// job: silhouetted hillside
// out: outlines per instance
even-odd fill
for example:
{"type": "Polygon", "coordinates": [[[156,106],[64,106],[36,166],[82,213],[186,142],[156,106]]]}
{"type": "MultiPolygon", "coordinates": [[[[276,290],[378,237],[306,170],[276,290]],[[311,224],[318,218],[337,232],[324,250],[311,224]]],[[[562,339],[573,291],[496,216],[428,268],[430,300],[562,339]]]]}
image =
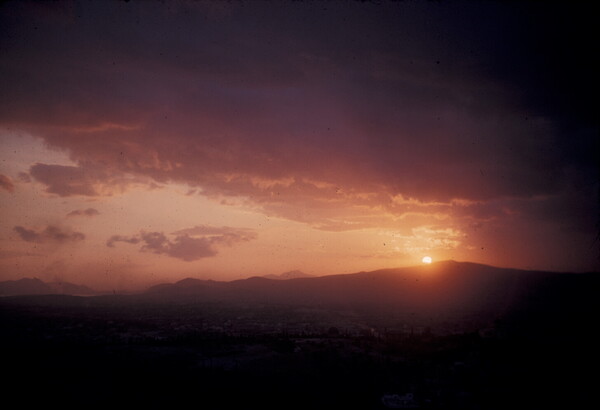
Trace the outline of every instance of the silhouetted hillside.
{"type": "Polygon", "coordinates": [[[66,282],[56,282],[46,283],[37,278],[25,278],[13,281],[6,281],[0,282],[0,296],[36,295],[56,294],[75,295],[96,295],[99,293],[87,287],[66,282]]]}
{"type": "Polygon", "coordinates": [[[20,295],[24,295],[31,294],[29,295],[47,294],[54,293],[50,286],[39,279],[35,278],[31,279],[27,278],[17,280],[0,282],[0,295],[5,296],[20,295]]]}
{"type": "Polygon", "coordinates": [[[285,272],[279,275],[274,275],[274,274],[262,276],[265,278],[270,279],[281,280],[285,280],[301,278],[305,278],[314,277],[299,270],[295,270],[291,271],[285,272]]]}
{"type": "Polygon", "coordinates": [[[257,277],[229,282],[206,281],[194,279],[186,279],[173,284],[162,284],[149,289],[143,296],[147,301],[184,303],[203,302],[216,302],[235,305],[244,304],[296,305],[392,312],[449,318],[473,314],[490,317],[501,315],[514,310],[529,309],[533,307],[583,303],[589,303],[594,297],[590,292],[598,282],[594,274],[566,274],[506,269],[477,264],[446,261],[426,266],[381,270],[370,272],[284,280],[279,280],[257,277]]]}
{"type": "Polygon", "coordinates": [[[328,276],[279,280],[256,277],[228,282],[188,278],[174,283],[157,285],[140,294],[93,296],[85,298],[67,298],[67,295],[89,295],[89,289],[67,284],[58,289],[37,279],[29,279],[0,283],[2,295],[30,295],[4,299],[6,303],[42,306],[94,306],[100,309],[109,308],[124,311],[152,306],[164,307],[218,305],[235,312],[255,309],[283,311],[287,309],[316,309],[336,315],[346,312],[370,319],[371,323],[426,323],[430,326],[442,323],[469,323],[474,330],[499,318],[518,315],[529,318],[544,317],[538,323],[542,324],[543,320],[563,320],[573,324],[581,317],[597,310],[598,275],[541,272],[499,268],[478,264],[447,261],[430,265],[328,276]]]}
{"type": "Polygon", "coordinates": [[[75,284],[67,282],[51,282],[47,284],[53,289],[55,293],[61,294],[72,295],[97,295],[98,292],[86,286],[80,285],[75,284]]]}

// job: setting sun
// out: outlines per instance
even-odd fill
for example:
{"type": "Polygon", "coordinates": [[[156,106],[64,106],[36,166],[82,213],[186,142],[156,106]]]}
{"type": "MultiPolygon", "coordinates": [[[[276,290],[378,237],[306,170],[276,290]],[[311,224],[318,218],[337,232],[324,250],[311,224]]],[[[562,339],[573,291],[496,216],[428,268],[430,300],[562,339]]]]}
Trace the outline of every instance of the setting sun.
{"type": "Polygon", "coordinates": [[[432,262],[432,258],[428,256],[426,256],[422,258],[422,262],[426,264],[431,264],[432,262]]]}

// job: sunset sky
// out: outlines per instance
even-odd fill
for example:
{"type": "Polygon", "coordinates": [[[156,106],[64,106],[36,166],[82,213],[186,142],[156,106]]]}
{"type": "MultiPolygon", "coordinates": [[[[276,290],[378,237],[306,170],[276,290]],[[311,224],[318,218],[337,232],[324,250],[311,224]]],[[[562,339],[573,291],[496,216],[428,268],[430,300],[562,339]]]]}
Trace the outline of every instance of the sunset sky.
{"type": "Polygon", "coordinates": [[[279,2],[256,1],[208,2],[30,2],[14,1],[0,4],[0,281],[34,276],[47,281],[68,281],[103,289],[128,289],[185,278],[227,280],[298,270],[315,275],[353,272],[420,264],[423,256],[519,268],[579,272],[599,269],[598,216],[599,198],[596,14],[583,2],[542,3],[481,1],[279,2]]]}

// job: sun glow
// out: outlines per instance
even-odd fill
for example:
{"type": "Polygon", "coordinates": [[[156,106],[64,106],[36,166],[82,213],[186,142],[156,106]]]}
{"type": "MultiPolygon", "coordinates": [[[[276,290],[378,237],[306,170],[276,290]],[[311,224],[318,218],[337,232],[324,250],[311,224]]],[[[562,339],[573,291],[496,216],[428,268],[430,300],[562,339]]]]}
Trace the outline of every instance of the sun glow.
{"type": "Polygon", "coordinates": [[[431,264],[432,262],[432,258],[429,256],[425,256],[422,258],[422,262],[425,264],[431,264]]]}

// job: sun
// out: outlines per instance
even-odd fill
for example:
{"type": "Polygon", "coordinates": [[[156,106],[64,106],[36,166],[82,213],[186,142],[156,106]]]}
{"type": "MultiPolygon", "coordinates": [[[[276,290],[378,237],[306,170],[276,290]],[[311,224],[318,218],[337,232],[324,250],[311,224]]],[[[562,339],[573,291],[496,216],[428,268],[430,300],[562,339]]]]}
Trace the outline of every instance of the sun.
{"type": "Polygon", "coordinates": [[[422,262],[425,264],[431,264],[432,262],[432,258],[429,256],[425,256],[422,258],[422,262]]]}

